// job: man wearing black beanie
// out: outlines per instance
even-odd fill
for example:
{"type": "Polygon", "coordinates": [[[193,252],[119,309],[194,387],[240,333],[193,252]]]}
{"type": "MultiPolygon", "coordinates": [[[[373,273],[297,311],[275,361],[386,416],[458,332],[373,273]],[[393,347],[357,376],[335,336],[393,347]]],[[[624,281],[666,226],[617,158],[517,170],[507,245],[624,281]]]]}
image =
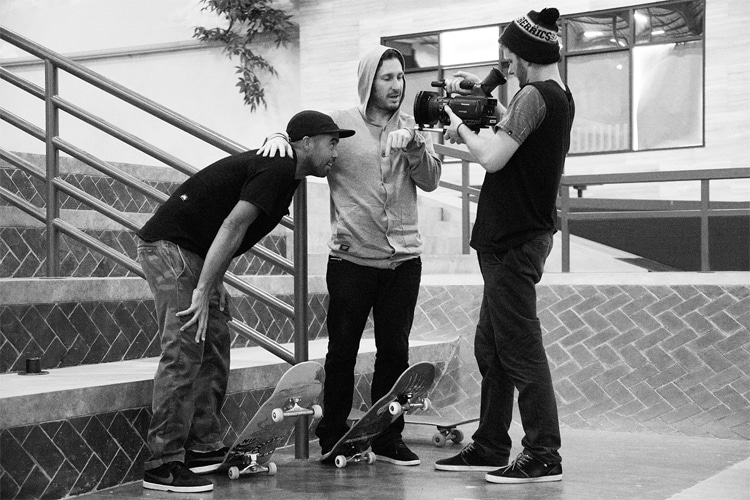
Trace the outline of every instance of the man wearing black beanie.
{"type": "MultiPolygon", "coordinates": [[[[540,281],[557,226],[556,199],[569,143],[574,111],[573,97],[559,74],[560,49],[557,32],[558,9],[548,8],[519,17],[505,29],[499,41],[521,88],[506,108],[498,107],[500,118],[494,134],[478,135],[471,130],[446,106],[450,124],[445,136],[450,142],[464,144],[487,171],[479,198],[471,245],[477,252],[484,290],[475,340],[475,354],[482,377],[480,423],[471,443],[456,456],[436,461],[435,469],[453,471],[487,471],[486,480],[495,483],[521,483],[558,481],[563,478],[559,450],[561,443],[555,395],[536,308],[536,284],[540,281]],[[518,393],[518,406],[525,435],[522,440],[523,451],[508,465],[512,445],[508,430],[511,424],[515,389],[518,393]]],[[[459,78],[446,82],[447,92],[463,92],[459,83],[464,79],[477,83],[479,77],[458,71],[459,78]]]]}

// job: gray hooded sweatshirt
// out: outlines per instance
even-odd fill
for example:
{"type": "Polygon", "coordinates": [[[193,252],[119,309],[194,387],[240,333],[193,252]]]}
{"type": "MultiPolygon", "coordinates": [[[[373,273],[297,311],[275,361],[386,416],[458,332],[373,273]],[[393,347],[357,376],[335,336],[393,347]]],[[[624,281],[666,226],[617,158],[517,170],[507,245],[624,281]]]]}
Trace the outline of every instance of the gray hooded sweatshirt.
{"type": "Polygon", "coordinates": [[[429,133],[416,131],[412,140],[404,150],[393,150],[388,158],[384,154],[388,133],[403,128],[416,129],[414,118],[401,111],[395,112],[383,128],[367,120],[366,112],[379,60],[387,47],[379,46],[361,59],[358,69],[360,106],[349,109],[333,111],[329,113],[340,128],[356,130],[355,135],[340,142],[337,147],[338,157],[328,176],[331,198],[331,238],[329,245],[331,255],[362,265],[379,268],[394,268],[404,261],[419,256],[422,252],[422,242],[418,227],[417,200],[416,187],[428,192],[437,189],[441,172],[441,162],[434,151],[429,133]]]}

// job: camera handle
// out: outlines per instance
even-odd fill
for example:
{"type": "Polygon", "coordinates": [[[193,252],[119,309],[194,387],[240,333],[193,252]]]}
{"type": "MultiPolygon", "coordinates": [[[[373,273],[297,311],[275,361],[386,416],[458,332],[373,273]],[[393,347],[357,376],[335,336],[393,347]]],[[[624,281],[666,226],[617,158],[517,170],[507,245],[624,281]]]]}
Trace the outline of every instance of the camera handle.
{"type": "MultiPolygon", "coordinates": [[[[491,97],[491,94],[497,86],[504,85],[507,81],[507,79],[503,73],[497,68],[493,67],[487,76],[480,83],[475,83],[468,80],[462,80],[459,84],[460,89],[471,90],[473,95],[488,97],[491,97]]],[[[445,79],[436,81],[432,81],[430,86],[438,88],[445,88],[446,84],[445,79]]]]}

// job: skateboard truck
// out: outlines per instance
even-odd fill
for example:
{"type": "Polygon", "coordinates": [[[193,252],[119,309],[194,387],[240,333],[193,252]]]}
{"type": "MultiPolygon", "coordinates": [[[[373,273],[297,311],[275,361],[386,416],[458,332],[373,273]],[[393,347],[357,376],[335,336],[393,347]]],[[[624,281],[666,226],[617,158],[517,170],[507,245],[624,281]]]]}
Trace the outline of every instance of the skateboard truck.
{"type": "Polygon", "coordinates": [[[424,411],[426,411],[432,407],[431,402],[428,398],[424,398],[419,402],[412,402],[413,393],[406,393],[397,400],[390,403],[388,408],[391,415],[397,416],[404,412],[408,412],[416,408],[420,408],[424,411]]]}
{"type": "Polygon", "coordinates": [[[370,465],[374,464],[376,461],[376,455],[371,451],[363,453],[359,452],[354,454],[350,456],[341,454],[336,456],[334,460],[334,463],[337,468],[344,468],[350,463],[355,463],[364,462],[370,465]]]}
{"type": "Polygon", "coordinates": [[[316,419],[322,417],[322,407],[316,404],[312,405],[310,409],[305,408],[299,405],[300,398],[290,398],[284,406],[285,407],[272,409],[271,418],[274,423],[282,422],[285,417],[297,417],[307,415],[311,415],[316,419]]]}
{"type": "Polygon", "coordinates": [[[438,432],[433,435],[432,440],[434,446],[438,447],[442,447],[450,440],[457,444],[462,442],[464,438],[464,433],[459,429],[448,427],[444,427],[438,426],[438,432]]]}
{"type": "Polygon", "coordinates": [[[233,466],[228,469],[228,475],[230,479],[235,480],[244,475],[255,474],[265,472],[271,476],[275,475],[277,471],[277,465],[273,462],[267,462],[266,464],[262,465],[258,463],[258,453],[246,453],[243,458],[246,462],[248,458],[250,463],[243,463],[241,470],[239,466],[233,466]]]}

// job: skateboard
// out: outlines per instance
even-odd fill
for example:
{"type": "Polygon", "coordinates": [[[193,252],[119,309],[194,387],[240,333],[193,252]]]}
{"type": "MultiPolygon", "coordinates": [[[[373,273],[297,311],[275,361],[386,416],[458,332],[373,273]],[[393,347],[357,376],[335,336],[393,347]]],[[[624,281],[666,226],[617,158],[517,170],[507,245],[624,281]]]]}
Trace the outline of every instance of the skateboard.
{"type": "Polygon", "coordinates": [[[437,447],[442,447],[450,440],[457,444],[462,442],[464,438],[464,433],[456,427],[469,423],[477,422],[480,418],[474,418],[457,421],[451,421],[437,417],[427,416],[423,418],[405,417],[405,424],[433,426],[437,427],[437,431],[432,437],[432,443],[437,447]]]}
{"type": "Polygon", "coordinates": [[[263,403],[233,444],[218,469],[228,471],[229,478],[234,480],[244,475],[255,474],[264,472],[270,475],[275,475],[277,471],[276,463],[269,461],[277,447],[287,442],[294,428],[296,417],[310,415],[314,418],[321,418],[322,408],[316,403],[322,391],[324,376],[324,367],[317,362],[307,361],[293,366],[282,375],[270,397],[263,403]]]}
{"type": "Polygon", "coordinates": [[[426,410],[430,408],[430,401],[425,396],[435,381],[436,369],[432,363],[422,362],[413,365],[403,372],[390,391],[368,409],[339,440],[330,451],[323,455],[320,460],[325,461],[330,457],[334,457],[334,463],[337,468],[344,468],[350,463],[365,462],[372,465],[376,460],[375,455],[372,451],[367,451],[374,439],[381,433],[401,414],[416,408],[426,410]]]}
{"type": "MultiPolygon", "coordinates": [[[[476,422],[480,418],[474,418],[457,421],[451,421],[434,416],[425,416],[421,418],[407,415],[405,418],[405,424],[432,426],[436,427],[438,432],[432,436],[432,443],[437,447],[443,447],[449,439],[455,443],[461,443],[464,438],[464,433],[456,427],[466,424],[476,422]]],[[[363,418],[364,412],[353,408],[349,415],[348,420],[353,423],[363,418]]]]}

